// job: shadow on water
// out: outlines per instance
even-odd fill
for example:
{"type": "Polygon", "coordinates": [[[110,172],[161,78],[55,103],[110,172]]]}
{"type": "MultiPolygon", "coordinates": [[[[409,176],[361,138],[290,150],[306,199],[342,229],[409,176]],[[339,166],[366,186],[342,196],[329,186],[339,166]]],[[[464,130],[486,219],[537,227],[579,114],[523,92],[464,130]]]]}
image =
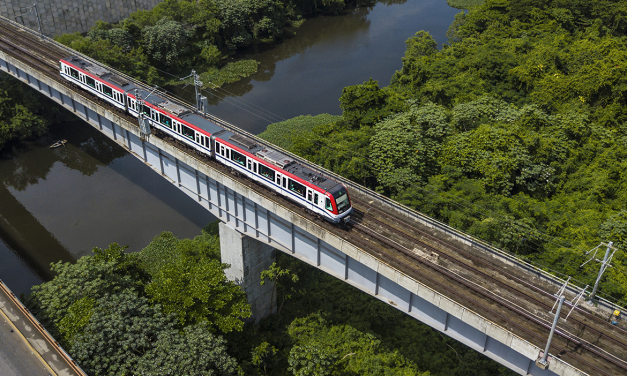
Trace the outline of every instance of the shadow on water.
{"type": "Polygon", "coordinates": [[[200,229],[215,217],[117,144],[83,121],[75,121],[51,128],[50,135],[37,140],[18,143],[0,159],[0,277],[17,293],[27,291],[32,285],[51,278],[49,263],[59,261],[72,261],[81,256],[90,254],[94,246],[105,247],[114,242],[129,246],[129,251],[138,251],[162,231],[171,231],[181,237],[192,237],[200,233],[200,229]],[[54,149],[47,147],[59,138],[68,140],[67,146],[54,149]]]}
{"type": "Polygon", "coordinates": [[[20,250],[19,254],[34,271],[37,276],[43,280],[49,280],[53,275],[50,269],[50,263],[61,261],[72,262],[74,258],[63,244],[40,223],[4,186],[0,186],[0,200],[2,207],[0,214],[0,238],[13,250],[20,250]]]}

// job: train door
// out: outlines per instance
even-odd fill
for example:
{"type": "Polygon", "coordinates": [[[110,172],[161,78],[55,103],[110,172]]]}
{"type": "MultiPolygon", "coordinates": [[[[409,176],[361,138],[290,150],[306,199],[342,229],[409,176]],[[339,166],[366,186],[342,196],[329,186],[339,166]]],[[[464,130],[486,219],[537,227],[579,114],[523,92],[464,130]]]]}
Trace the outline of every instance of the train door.
{"type": "Polygon", "coordinates": [[[306,194],[306,198],[309,203],[310,208],[311,207],[313,202],[313,193],[312,189],[308,188],[307,189],[306,194]]]}

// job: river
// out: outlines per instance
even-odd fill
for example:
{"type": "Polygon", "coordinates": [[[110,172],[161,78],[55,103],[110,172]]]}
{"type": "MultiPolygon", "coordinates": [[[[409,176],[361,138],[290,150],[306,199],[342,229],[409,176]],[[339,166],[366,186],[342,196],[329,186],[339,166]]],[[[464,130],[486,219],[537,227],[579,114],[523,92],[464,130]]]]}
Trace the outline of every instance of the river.
{"type": "MultiPolygon", "coordinates": [[[[199,233],[201,228],[215,218],[186,195],[94,128],[82,121],[75,121],[53,127],[49,136],[35,142],[24,143],[0,156],[0,277],[16,294],[27,293],[32,286],[53,277],[48,264],[61,260],[70,261],[91,253],[92,247],[106,247],[113,242],[128,246],[128,251],[138,251],[162,231],[170,231],[179,237],[192,237],[199,233]],[[66,147],[49,150],[48,145],[56,139],[68,139],[66,147]]],[[[440,44],[446,42],[446,32],[458,10],[449,7],[444,0],[391,0],[369,8],[358,8],[339,16],[320,16],[307,21],[297,30],[295,36],[270,47],[255,47],[241,53],[237,58],[251,58],[261,62],[258,73],[244,80],[228,85],[217,91],[204,91],[211,103],[210,112],[254,134],[260,133],[271,123],[300,115],[324,113],[341,114],[338,101],[343,87],[361,83],[371,78],[379,81],[381,86],[387,85],[394,71],[400,68],[406,40],[418,30],[428,30],[440,44]]],[[[192,101],[193,88],[177,88],[176,94],[192,101]]]]}

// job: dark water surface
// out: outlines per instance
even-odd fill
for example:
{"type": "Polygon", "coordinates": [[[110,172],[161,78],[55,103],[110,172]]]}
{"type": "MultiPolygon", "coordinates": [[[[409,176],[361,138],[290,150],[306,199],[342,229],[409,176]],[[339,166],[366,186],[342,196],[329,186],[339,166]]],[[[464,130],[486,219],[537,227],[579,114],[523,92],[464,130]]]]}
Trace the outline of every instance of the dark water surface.
{"type": "MultiPolygon", "coordinates": [[[[215,218],[190,198],[87,123],[75,121],[54,128],[50,136],[37,142],[24,144],[0,157],[0,278],[17,294],[28,292],[31,286],[51,278],[49,264],[60,260],[69,261],[91,253],[92,247],[106,247],[113,242],[129,246],[130,251],[140,250],[155,236],[164,231],[172,231],[177,237],[192,237],[200,233],[200,229],[215,218]],[[68,146],[49,150],[48,145],[59,139],[68,139],[68,146]]],[[[394,71],[400,68],[406,40],[418,30],[428,30],[440,44],[446,41],[445,33],[458,10],[449,7],[444,0],[399,0],[397,4],[379,4],[372,8],[355,9],[342,16],[324,16],[309,20],[296,30],[296,36],[270,48],[252,49],[239,57],[256,59],[261,62],[258,73],[248,79],[226,86],[217,96],[206,93],[212,103],[210,112],[255,134],[262,132],[271,123],[299,115],[324,113],[341,114],[338,100],[343,87],[360,83],[372,78],[387,86],[394,71]]],[[[193,88],[178,89],[177,94],[193,100],[193,88]]]]}
{"type": "MultiPolygon", "coordinates": [[[[263,132],[268,124],[288,119],[300,115],[328,113],[340,116],[339,99],[344,87],[362,83],[370,78],[379,81],[379,86],[387,86],[394,72],[402,67],[401,59],[406,49],[405,41],[419,30],[429,31],[440,46],[447,41],[446,32],[459,10],[448,6],[445,0],[398,0],[399,4],[388,5],[380,3],[372,8],[361,8],[355,9],[342,16],[320,16],[307,21],[296,30],[296,36],[270,48],[256,48],[238,57],[261,61],[256,75],[216,90],[202,90],[210,103],[209,112],[254,134],[263,132]]],[[[194,87],[174,90],[192,104],[194,100],[194,87]]]]}

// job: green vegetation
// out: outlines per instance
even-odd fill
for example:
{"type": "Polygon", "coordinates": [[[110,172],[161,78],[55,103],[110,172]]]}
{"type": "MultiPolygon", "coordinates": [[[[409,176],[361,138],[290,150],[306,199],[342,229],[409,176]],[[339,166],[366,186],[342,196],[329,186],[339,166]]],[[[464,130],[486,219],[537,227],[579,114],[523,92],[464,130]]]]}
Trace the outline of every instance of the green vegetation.
{"type": "Polygon", "coordinates": [[[215,222],[203,228],[203,234],[193,239],[178,240],[170,233],[162,233],[140,252],[128,255],[117,243],[105,249],[94,248],[94,255],[81,258],[76,264],[62,263],[52,264],[57,275],[52,281],[36,286],[25,300],[29,308],[89,375],[277,375],[358,375],[362,376],[391,375],[415,376],[508,375],[512,373],[480,354],[426,326],[396,309],[317,269],[279,252],[276,263],[261,273],[262,280],[272,284],[279,312],[257,323],[244,325],[242,319],[250,316],[250,309],[240,288],[225,279],[223,271],[226,265],[220,263],[218,231],[215,222]]]}
{"type": "Polygon", "coordinates": [[[292,149],[293,145],[292,140],[304,138],[306,139],[312,136],[312,130],[318,126],[334,123],[340,119],[341,117],[327,114],[321,114],[316,116],[306,115],[300,116],[281,122],[269,125],[264,133],[264,139],[287,150],[292,149]]]}
{"type": "Polygon", "coordinates": [[[152,85],[173,85],[184,84],[177,77],[188,75],[191,69],[195,69],[209,87],[217,87],[257,73],[258,62],[251,59],[223,64],[222,59],[245,47],[255,44],[273,43],[286,36],[294,35],[290,28],[300,25],[306,17],[318,14],[338,14],[348,6],[373,5],[377,0],[178,0],[165,0],[149,11],[137,11],[115,25],[100,21],[84,36],[79,33],[56,36],[57,41],[112,67],[152,85]]]}
{"type": "Polygon", "coordinates": [[[487,0],[484,4],[458,14],[448,32],[449,44],[439,51],[433,38],[422,30],[408,40],[402,68],[393,75],[390,86],[381,88],[372,80],[345,89],[340,99],[343,119],[302,131],[297,122],[284,131],[288,136],[284,144],[269,132],[261,135],[312,161],[389,196],[398,201],[552,271],[573,277],[582,285],[594,283],[598,266],[591,263],[580,269],[586,251],[605,241],[614,241],[620,249],[602,281],[600,292],[623,305],[627,302],[625,237],[627,229],[627,176],[625,170],[627,135],[627,83],[625,74],[627,57],[627,4],[618,0],[591,1],[487,0]]]}
{"type": "Polygon", "coordinates": [[[53,102],[34,91],[25,84],[7,74],[0,72],[0,150],[10,141],[19,138],[26,138],[45,134],[49,126],[63,119],[65,114],[61,110],[59,106],[52,104],[53,102]]]}
{"type": "Polygon", "coordinates": [[[452,7],[460,9],[471,9],[469,8],[476,6],[485,4],[485,0],[447,0],[447,4],[452,7]]]}
{"type": "Polygon", "coordinates": [[[227,352],[225,333],[243,330],[243,318],[250,317],[250,308],[240,287],[226,280],[223,270],[228,266],[219,262],[219,241],[216,235],[205,232],[192,240],[178,240],[170,233],[161,234],[139,253],[126,254],[123,248],[114,243],[107,249],[94,248],[94,255],[81,258],[74,264],[60,262],[51,266],[56,275],[52,281],[33,287],[33,292],[26,298],[26,303],[38,318],[90,375],[127,375],[134,374],[161,375],[166,368],[173,375],[206,373],[235,374],[238,362],[227,352]]]}

